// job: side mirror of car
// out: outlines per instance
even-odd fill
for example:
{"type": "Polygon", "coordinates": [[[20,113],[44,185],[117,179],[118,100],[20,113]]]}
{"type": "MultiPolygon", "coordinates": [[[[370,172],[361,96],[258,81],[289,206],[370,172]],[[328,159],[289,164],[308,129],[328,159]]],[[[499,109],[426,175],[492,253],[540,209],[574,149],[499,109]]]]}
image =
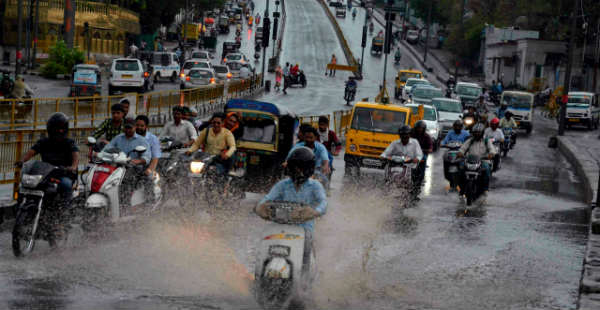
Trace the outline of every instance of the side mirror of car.
{"type": "Polygon", "coordinates": [[[136,146],[134,150],[134,151],[138,153],[142,153],[146,151],[148,149],[144,146],[136,146]]]}
{"type": "Polygon", "coordinates": [[[95,138],[90,136],[90,137],[87,138],[87,141],[88,145],[95,145],[97,141],[95,138]]]}

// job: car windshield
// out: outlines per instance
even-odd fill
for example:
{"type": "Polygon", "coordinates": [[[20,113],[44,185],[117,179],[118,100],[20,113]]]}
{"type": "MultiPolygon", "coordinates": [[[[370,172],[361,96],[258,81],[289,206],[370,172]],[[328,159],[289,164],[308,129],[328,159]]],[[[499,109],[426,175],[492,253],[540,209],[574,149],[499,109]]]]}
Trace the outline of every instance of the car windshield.
{"type": "Polygon", "coordinates": [[[115,68],[116,71],[139,71],[139,66],[138,61],[132,60],[118,60],[120,61],[116,61],[115,68]]]}
{"type": "Polygon", "coordinates": [[[208,63],[204,62],[186,62],[184,65],[184,69],[199,68],[209,68],[209,67],[208,63]]]}
{"type": "Polygon", "coordinates": [[[226,56],[227,60],[238,61],[236,60],[241,60],[242,58],[243,57],[239,54],[230,54],[226,56]]]}
{"type": "Polygon", "coordinates": [[[421,73],[409,72],[401,72],[399,78],[401,82],[405,82],[410,78],[422,78],[422,74],[421,73]]]}
{"type": "Polygon", "coordinates": [[[533,99],[529,96],[525,95],[512,94],[504,93],[502,96],[502,102],[506,104],[510,107],[517,108],[523,108],[530,109],[531,107],[531,103],[533,99]]]}
{"type": "Polygon", "coordinates": [[[441,90],[434,88],[416,88],[413,92],[413,97],[423,98],[427,99],[431,99],[437,97],[443,97],[441,90]]]}
{"type": "Polygon", "coordinates": [[[478,87],[461,85],[457,87],[456,92],[458,95],[462,95],[469,96],[477,97],[481,94],[482,90],[480,87],[478,87]]]}
{"type": "Polygon", "coordinates": [[[208,59],[208,55],[206,53],[200,52],[194,52],[193,54],[192,52],[192,57],[190,58],[203,59],[208,59]]]}
{"type": "Polygon", "coordinates": [[[456,101],[442,100],[435,100],[435,99],[431,101],[436,108],[436,109],[441,112],[460,113],[462,112],[462,108],[460,102],[456,101]]]}
{"type": "Polygon", "coordinates": [[[416,85],[425,84],[431,84],[428,81],[424,80],[409,80],[406,82],[406,86],[409,87],[411,87],[416,85]]]}
{"type": "MultiPolygon", "coordinates": [[[[425,120],[432,121],[436,121],[437,119],[437,115],[435,110],[431,108],[424,106],[424,115],[423,119],[425,120]]],[[[411,106],[412,112],[414,115],[418,115],[418,106],[411,106]]]]}
{"type": "Polygon", "coordinates": [[[398,128],[406,123],[407,113],[401,111],[381,110],[369,108],[356,108],[351,126],[352,129],[382,133],[397,134],[398,128]]]}
{"type": "Polygon", "coordinates": [[[213,77],[211,72],[203,70],[192,70],[191,72],[190,70],[189,76],[193,78],[211,78],[213,77]]]}
{"type": "Polygon", "coordinates": [[[227,67],[225,66],[216,66],[212,68],[214,69],[216,73],[227,73],[228,71],[227,67]]]}
{"type": "Polygon", "coordinates": [[[229,63],[226,65],[228,66],[230,70],[235,71],[237,71],[241,69],[242,65],[241,63],[233,62],[229,63]]]}
{"type": "Polygon", "coordinates": [[[590,105],[591,101],[591,97],[589,96],[581,95],[583,96],[577,96],[569,95],[568,100],[567,107],[579,107],[586,108],[590,105]]]}

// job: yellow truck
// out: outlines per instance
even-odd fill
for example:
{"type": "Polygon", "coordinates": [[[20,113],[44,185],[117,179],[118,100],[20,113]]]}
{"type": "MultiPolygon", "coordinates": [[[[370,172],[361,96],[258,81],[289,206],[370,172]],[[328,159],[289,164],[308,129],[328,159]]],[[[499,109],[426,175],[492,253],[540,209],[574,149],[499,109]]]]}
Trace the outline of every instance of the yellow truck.
{"type": "Polygon", "coordinates": [[[405,85],[407,80],[410,78],[417,78],[421,79],[425,77],[424,76],[423,72],[418,70],[409,69],[407,70],[399,70],[395,79],[395,81],[394,98],[399,99],[402,95],[402,91],[405,85]]]}
{"type": "Polygon", "coordinates": [[[379,157],[391,142],[399,139],[398,130],[403,125],[412,125],[423,116],[423,110],[422,105],[418,110],[418,114],[413,114],[412,109],[404,106],[393,104],[386,104],[367,102],[358,102],[353,107],[350,126],[347,131],[346,136],[346,145],[344,157],[345,165],[345,173],[348,175],[359,175],[361,167],[384,169],[385,163],[379,157]]]}
{"type": "Polygon", "coordinates": [[[187,36],[187,41],[193,43],[197,42],[200,36],[200,32],[199,27],[201,27],[197,24],[186,24],[184,25],[183,25],[185,28],[182,27],[182,38],[186,38],[187,36]]]}

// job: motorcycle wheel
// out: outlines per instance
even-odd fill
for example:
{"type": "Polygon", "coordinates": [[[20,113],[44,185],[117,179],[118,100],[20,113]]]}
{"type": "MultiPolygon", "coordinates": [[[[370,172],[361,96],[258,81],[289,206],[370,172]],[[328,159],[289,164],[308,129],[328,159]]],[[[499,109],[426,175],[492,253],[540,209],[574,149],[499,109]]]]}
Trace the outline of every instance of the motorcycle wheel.
{"type": "Polygon", "coordinates": [[[475,185],[473,181],[467,181],[466,186],[465,192],[466,196],[466,202],[467,206],[471,206],[474,199],[475,191],[475,185]]]}
{"type": "MultiPolygon", "coordinates": [[[[31,231],[30,230],[27,226],[31,225],[33,220],[33,214],[29,210],[35,209],[36,205],[35,204],[31,204],[22,209],[18,210],[16,218],[14,227],[12,233],[12,244],[13,254],[17,257],[22,257],[27,255],[33,251],[35,244],[35,232],[31,231]]],[[[31,226],[31,230],[34,228],[31,226]]]]}

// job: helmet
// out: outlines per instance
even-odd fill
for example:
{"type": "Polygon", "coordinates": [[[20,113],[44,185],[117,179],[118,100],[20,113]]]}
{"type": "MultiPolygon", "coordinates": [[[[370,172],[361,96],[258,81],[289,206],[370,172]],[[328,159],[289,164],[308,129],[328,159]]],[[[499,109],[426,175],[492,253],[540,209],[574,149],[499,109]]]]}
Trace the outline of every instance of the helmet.
{"type": "Polygon", "coordinates": [[[404,125],[399,128],[398,133],[400,135],[406,134],[410,134],[411,130],[410,126],[406,125],[404,125]]]}
{"type": "Polygon", "coordinates": [[[60,112],[56,112],[49,117],[46,128],[48,133],[48,136],[52,138],[66,138],[68,132],[69,124],[68,117],[64,113],[60,112]],[[62,134],[57,131],[62,128],[64,131],[62,134]]]}
{"type": "Polygon", "coordinates": [[[309,148],[305,147],[300,147],[292,152],[289,157],[287,161],[287,165],[285,170],[285,174],[289,176],[295,184],[302,184],[308,180],[313,174],[315,169],[316,162],[314,153],[309,148]]]}
{"type": "Polygon", "coordinates": [[[421,128],[425,130],[427,129],[427,126],[425,122],[426,121],[420,120],[416,122],[414,127],[415,129],[417,128],[421,128]]]}
{"type": "Polygon", "coordinates": [[[471,130],[472,134],[479,133],[483,134],[484,130],[485,130],[485,126],[481,123],[477,123],[476,126],[475,124],[471,130]]]}
{"type": "Polygon", "coordinates": [[[499,125],[499,119],[496,117],[494,118],[490,121],[490,125],[499,125]]]}
{"type": "Polygon", "coordinates": [[[463,125],[463,124],[462,120],[456,120],[455,122],[454,120],[453,126],[460,126],[462,129],[463,125]]]}
{"type": "Polygon", "coordinates": [[[514,114],[512,112],[508,111],[505,112],[505,117],[511,116],[514,114]]]}

